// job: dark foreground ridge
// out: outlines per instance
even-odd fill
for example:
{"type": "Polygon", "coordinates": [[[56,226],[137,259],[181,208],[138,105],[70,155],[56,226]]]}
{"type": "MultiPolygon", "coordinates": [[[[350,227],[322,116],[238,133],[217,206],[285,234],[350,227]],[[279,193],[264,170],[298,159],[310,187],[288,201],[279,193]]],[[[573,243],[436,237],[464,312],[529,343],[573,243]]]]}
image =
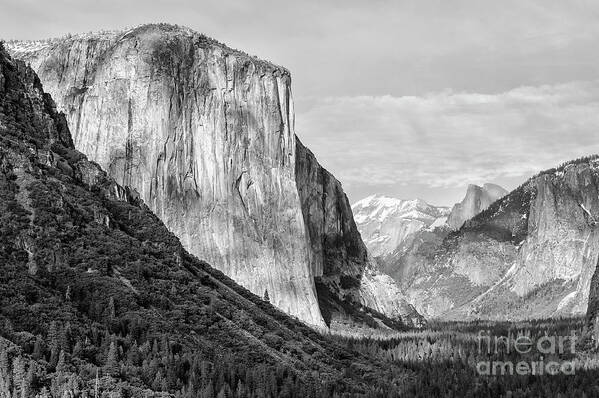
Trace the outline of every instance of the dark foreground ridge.
{"type": "Polygon", "coordinates": [[[0,44],[0,339],[0,396],[103,396],[142,397],[157,396],[160,391],[184,397],[269,397],[396,396],[409,373],[342,347],[283,313],[184,250],[176,237],[152,214],[135,193],[116,184],[100,167],[75,150],[64,116],[56,112],[53,100],[45,94],[35,73],[23,63],[11,59],[0,44]]]}

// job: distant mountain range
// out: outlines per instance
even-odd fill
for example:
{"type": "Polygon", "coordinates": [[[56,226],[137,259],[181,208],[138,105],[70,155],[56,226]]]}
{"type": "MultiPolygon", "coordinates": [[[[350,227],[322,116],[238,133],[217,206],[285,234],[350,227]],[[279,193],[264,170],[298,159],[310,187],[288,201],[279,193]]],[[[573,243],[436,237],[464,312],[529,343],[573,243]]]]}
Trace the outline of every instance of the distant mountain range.
{"type": "Polygon", "coordinates": [[[497,185],[469,186],[464,200],[453,207],[444,224],[437,216],[442,211],[421,201],[401,201],[371,197],[355,204],[356,220],[366,243],[377,253],[381,268],[399,283],[409,301],[422,314],[429,318],[456,319],[520,319],[578,315],[586,313],[591,279],[596,267],[599,250],[596,221],[599,211],[598,161],[594,156],[573,161],[554,169],[540,173],[509,194],[497,185]],[[409,231],[394,236],[388,231],[409,231]],[[398,208],[407,209],[397,213],[398,208]]]}
{"type": "Polygon", "coordinates": [[[504,188],[494,184],[484,184],[483,186],[469,185],[465,197],[460,203],[456,203],[453,208],[430,205],[421,199],[405,200],[393,198],[381,195],[373,195],[359,201],[352,205],[355,220],[362,237],[372,256],[379,257],[384,257],[394,252],[400,247],[404,245],[422,231],[431,232],[438,228],[443,229],[457,230],[468,220],[487,208],[496,200],[508,193],[504,188]]]}
{"type": "Polygon", "coordinates": [[[414,234],[423,230],[445,225],[450,212],[449,208],[432,206],[420,199],[410,200],[404,200],[378,195],[373,195],[357,202],[352,207],[355,220],[362,237],[372,256],[379,257],[387,255],[394,251],[414,234]]]}

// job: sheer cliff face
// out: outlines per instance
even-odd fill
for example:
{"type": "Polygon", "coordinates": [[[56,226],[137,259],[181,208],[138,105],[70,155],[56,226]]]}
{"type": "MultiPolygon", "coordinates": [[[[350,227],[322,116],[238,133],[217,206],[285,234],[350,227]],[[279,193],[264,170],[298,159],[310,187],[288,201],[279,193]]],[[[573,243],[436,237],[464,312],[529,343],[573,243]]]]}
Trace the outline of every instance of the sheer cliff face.
{"type": "Polygon", "coordinates": [[[296,173],[298,190],[303,210],[304,219],[311,246],[311,254],[310,262],[313,274],[318,277],[329,278],[333,277],[338,278],[343,275],[353,277],[359,280],[367,260],[367,251],[354,222],[352,211],[340,182],[319,164],[314,155],[297,139],[297,162],[296,173]]]}
{"type": "MultiPolygon", "coordinates": [[[[86,35],[40,43],[14,43],[10,49],[15,56],[30,63],[69,121],[76,147],[102,166],[120,183],[135,188],[145,202],[181,240],[188,251],[212,264],[261,297],[267,290],[270,301],[285,311],[315,326],[325,327],[316,288],[323,287],[336,303],[346,300],[359,306],[365,304],[359,289],[367,262],[367,253],[355,226],[350,208],[340,185],[295,138],[290,76],[287,70],[256,59],[184,28],[160,25],[146,25],[127,32],[86,35]]],[[[371,297],[368,301],[376,309],[385,308],[390,317],[397,313],[392,303],[371,297]]]]}
{"type": "Polygon", "coordinates": [[[291,80],[286,70],[229,49],[196,33],[184,29],[149,25],[128,32],[67,39],[29,50],[12,49],[14,55],[30,63],[67,116],[76,147],[101,165],[121,184],[134,187],[149,206],[180,239],[191,253],[210,262],[253,292],[261,296],[267,291],[271,301],[282,309],[314,325],[323,326],[308,260],[308,241],[295,180],[295,144],[291,80]]]}
{"type": "Polygon", "coordinates": [[[587,309],[591,280],[597,265],[599,254],[599,231],[597,225],[599,213],[599,162],[595,157],[573,162],[558,169],[542,173],[495,203],[485,211],[464,224],[460,230],[448,236],[437,251],[428,257],[430,265],[415,281],[408,292],[416,309],[431,317],[454,318],[537,318],[585,314],[587,309]]]}
{"type": "MultiPolygon", "coordinates": [[[[31,69],[9,57],[0,42],[0,298],[1,327],[0,349],[2,360],[0,397],[87,396],[99,380],[89,370],[97,367],[96,352],[101,352],[117,333],[130,336],[119,340],[120,359],[140,354],[136,347],[162,340],[159,350],[170,355],[170,369],[190,369],[180,373],[173,385],[157,385],[152,377],[140,379],[137,370],[102,379],[102,395],[139,397],[177,395],[181,385],[190,385],[188,396],[204,395],[201,388],[193,387],[195,376],[187,358],[201,358],[206,364],[226,359],[225,368],[233,359],[237,365],[259,363],[259,377],[284,372],[293,376],[292,385],[296,396],[314,396],[310,391],[338,390],[349,396],[363,396],[380,387],[373,381],[372,372],[387,378],[382,382],[391,386],[399,375],[411,375],[402,369],[391,374],[382,362],[346,349],[341,345],[319,335],[295,319],[291,319],[207,264],[188,254],[179,241],[152,212],[127,189],[120,186],[99,167],[74,148],[64,116],[56,112],[54,104],[31,69]],[[57,367],[47,360],[44,347],[39,355],[28,356],[32,339],[51,343],[53,330],[59,330],[61,361],[69,365],[57,367]],[[31,377],[24,384],[12,370],[27,368],[31,377]],[[367,374],[350,375],[344,370],[351,367],[369,369],[367,374]],[[94,336],[114,336],[109,341],[94,336]],[[70,352],[65,362],[65,350],[70,352]]],[[[240,372],[235,381],[242,385],[261,384],[255,388],[244,388],[241,396],[266,396],[261,383],[253,383],[257,378],[240,372]]],[[[273,394],[289,392],[282,384],[273,394]]]]}
{"type": "Polygon", "coordinates": [[[297,139],[297,160],[296,175],[299,195],[302,205],[304,219],[311,246],[310,264],[316,281],[320,306],[323,310],[327,325],[342,322],[341,318],[350,316],[343,309],[342,301],[368,307],[391,318],[399,318],[409,325],[421,326],[424,320],[407,302],[403,293],[393,279],[380,271],[378,263],[370,257],[356,225],[350,204],[339,181],[318,163],[314,155],[297,139]]]}
{"type": "Polygon", "coordinates": [[[476,185],[469,185],[467,191],[466,195],[462,201],[454,205],[448,218],[447,223],[451,229],[456,230],[460,228],[465,222],[490,206],[493,202],[506,195],[509,192],[497,185],[493,184],[485,184],[481,187],[476,185]]]}

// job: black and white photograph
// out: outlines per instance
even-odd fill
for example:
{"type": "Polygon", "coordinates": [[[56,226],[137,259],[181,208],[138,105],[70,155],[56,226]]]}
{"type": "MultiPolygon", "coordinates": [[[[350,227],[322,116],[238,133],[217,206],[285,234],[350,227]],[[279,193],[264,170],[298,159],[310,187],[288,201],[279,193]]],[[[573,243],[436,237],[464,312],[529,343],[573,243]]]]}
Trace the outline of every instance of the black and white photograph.
{"type": "Polygon", "coordinates": [[[599,398],[599,1],[587,0],[0,0],[0,398],[599,398]]]}

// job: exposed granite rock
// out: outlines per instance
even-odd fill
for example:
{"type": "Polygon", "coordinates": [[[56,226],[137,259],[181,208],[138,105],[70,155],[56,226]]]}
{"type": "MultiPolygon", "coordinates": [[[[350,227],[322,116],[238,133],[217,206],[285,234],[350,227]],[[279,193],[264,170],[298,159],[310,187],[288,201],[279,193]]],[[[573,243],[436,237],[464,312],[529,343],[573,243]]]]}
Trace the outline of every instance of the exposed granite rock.
{"type": "Polygon", "coordinates": [[[359,229],[371,254],[375,256],[382,272],[391,276],[403,291],[407,300],[430,317],[435,317],[452,308],[455,295],[482,293],[480,288],[473,293],[467,288],[459,288],[468,274],[479,286],[501,274],[505,256],[499,256],[500,260],[496,261],[495,247],[490,242],[488,257],[489,261],[484,265],[478,264],[470,265],[469,247],[465,247],[459,261],[455,262],[455,280],[442,277],[437,282],[443,281],[442,293],[439,286],[428,283],[447,272],[436,269],[433,265],[436,261],[435,255],[440,251],[443,243],[452,228],[451,224],[462,225],[464,221],[479,213],[497,199],[504,195],[506,191],[497,185],[486,184],[482,187],[470,185],[462,202],[455,205],[453,209],[433,206],[421,200],[402,200],[376,195],[363,199],[352,206],[359,229]]]}
{"type": "Polygon", "coordinates": [[[272,396],[289,396],[289,385],[296,396],[366,396],[374,394],[396,396],[404,389],[384,387],[396,385],[398,378],[412,379],[414,374],[400,368],[391,373],[384,361],[355,352],[315,332],[300,322],[286,315],[210,266],[187,253],[179,241],[133,192],[121,187],[96,165],[74,149],[63,115],[56,113],[53,102],[42,91],[39,81],[23,63],[13,62],[0,44],[0,329],[1,376],[0,397],[89,396],[98,385],[98,356],[108,351],[108,343],[119,349],[115,364],[121,371],[101,378],[102,395],[139,397],[180,395],[180,385],[190,385],[190,396],[204,395],[201,388],[193,387],[197,375],[205,375],[207,382],[218,382],[228,391],[228,383],[211,372],[196,371],[189,361],[200,360],[207,366],[212,363],[225,369],[240,369],[234,380],[244,386],[242,396],[266,396],[260,378],[289,380],[271,388],[272,396]],[[138,377],[140,367],[124,365],[134,354],[138,365],[154,359],[158,351],[169,357],[168,369],[178,370],[173,383],[154,383],[154,377],[138,377]],[[255,364],[255,372],[246,372],[241,368],[255,364]],[[21,378],[24,368],[30,374],[25,383],[21,378]],[[350,368],[365,369],[369,372],[346,372],[350,368]],[[36,355],[30,355],[35,341],[36,355]],[[143,348],[153,346],[154,354],[143,348]]]}
{"type": "Polygon", "coordinates": [[[508,191],[498,185],[486,183],[481,187],[473,184],[469,185],[467,191],[466,195],[460,203],[456,203],[452,209],[447,220],[447,223],[451,229],[456,230],[460,228],[465,222],[478,214],[490,206],[494,202],[508,193],[508,191]]]}
{"type": "Polygon", "coordinates": [[[191,253],[209,262],[259,296],[267,292],[271,302],[285,311],[317,327],[324,327],[316,284],[324,283],[338,302],[345,300],[357,305],[362,301],[358,288],[368,256],[353,221],[351,210],[339,183],[312,158],[306,163],[304,147],[296,143],[290,75],[287,70],[236,51],[191,30],[167,25],[145,25],[130,31],[83,35],[25,46],[14,42],[10,48],[14,55],[30,63],[64,112],[71,126],[76,147],[102,166],[120,184],[134,188],[143,200],[179,238],[191,253]]]}
{"type": "Polygon", "coordinates": [[[364,271],[361,281],[360,290],[361,301],[364,305],[390,317],[402,319],[403,322],[410,326],[417,327],[423,327],[426,323],[425,318],[417,311],[413,305],[409,303],[405,293],[400,287],[398,282],[381,270],[375,259],[371,259],[367,267],[364,271]]]}
{"type": "Polygon", "coordinates": [[[456,319],[475,318],[506,319],[518,319],[576,315],[585,314],[588,304],[591,277],[595,271],[599,255],[599,234],[596,221],[599,214],[599,161],[594,157],[575,161],[555,169],[544,172],[530,180],[463,225],[459,231],[450,234],[435,252],[428,255],[429,267],[418,275],[408,292],[415,295],[410,298],[417,309],[426,316],[456,319]]]}
{"type": "MultiPolygon", "coordinates": [[[[403,294],[395,282],[388,275],[384,275],[369,256],[365,245],[362,240],[352,214],[352,209],[339,181],[318,163],[315,157],[298,139],[296,147],[297,151],[297,163],[296,172],[298,188],[302,204],[304,219],[311,245],[311,259],[312,272],[322,289],[318,289],[321,308],[329,307],[333,304],[323,299],[323,289],[327,289],[326,297],[336,297],[342,300],[366,306],[392,318],[399,318],[409,324],[419,326],[423,325],[423,318],[406,302],[403,294]]],[[[326,311],[325,320],[328,324],[335,321],[331,319],[334,315],[326,311]]],[[[335,305],[341,316],[345,315],[341,305],[335,305]]]]}
{"type": "Polygon", "coordinates": [[[101,165],[120,184],[134,187],[149,206],[179,238],[191,253],[209,262],[261,297],[266,290],[273,304],[315,326],[324,326],[317,302],[311,270],[307,265],[308,245],[295,179],[295,144],[291,79],[286,70],[230,49],[197,33],[185,29],[161,25],[145,25],[129,32],[98,35],[78,36],[58,41],[35,52],[20,52],[15,48],[14,55],[30,62],[67,116],[76,147],[101,165]]]}

